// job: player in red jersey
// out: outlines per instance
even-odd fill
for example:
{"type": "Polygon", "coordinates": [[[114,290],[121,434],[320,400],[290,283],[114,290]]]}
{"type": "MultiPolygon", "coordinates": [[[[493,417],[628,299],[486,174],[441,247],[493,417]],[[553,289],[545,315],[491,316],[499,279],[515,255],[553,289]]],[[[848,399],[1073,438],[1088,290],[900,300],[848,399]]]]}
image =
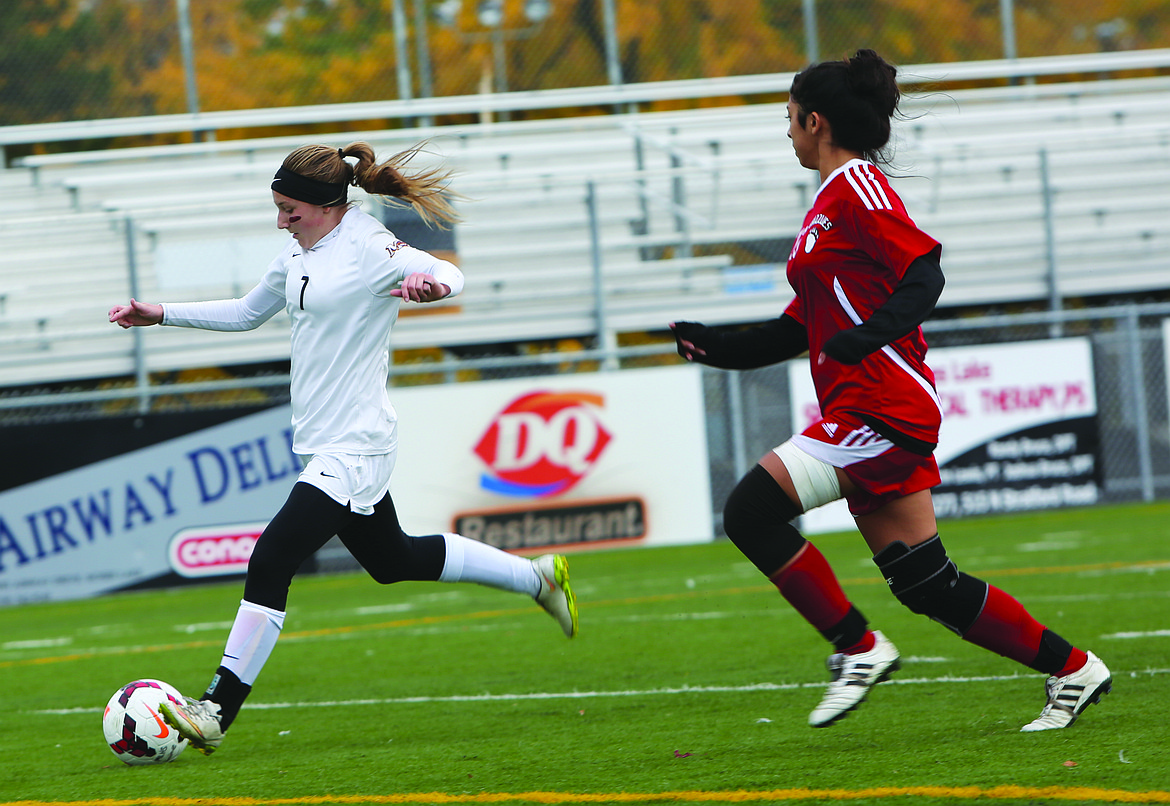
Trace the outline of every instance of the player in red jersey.
{"type": "Polygon", "coordinates": [[[934,457],[942,414],[920,324],[931,313],[943,287],[940,244],[916,227],[880,169],[900,96],[894,68],[871,50],[859,50],[851,59],[814,64],[794,77],[788,102],[789,134],[800,165],[819,172],[822,182],[790,254],[786,272],[796,296],[781,317],[745,330],[717,330],[692,321],[671,324],[682,357],[724,369],[749,369],[808,354],[823,419],[765,455],[728,496],[723,527],[731,540],[835,648],[828,662],[833,681],[808,721],[822,728],[847,715],[865,699],[870,689],[900,667],[899,651],[850,602],[822,554],[789,523],[803,512],[843,497],[893,594],[912,611],[932,618],[970,642],[1047,674],[1047,702],[1040,716],[1022,728],[1026,732],[1065,728],[1112,687],[1109,669],[1093,654],[1077,648],[1035,620],[1016,598],[957,569],[939,539],[930,490],[941,481],[934,457]]]}

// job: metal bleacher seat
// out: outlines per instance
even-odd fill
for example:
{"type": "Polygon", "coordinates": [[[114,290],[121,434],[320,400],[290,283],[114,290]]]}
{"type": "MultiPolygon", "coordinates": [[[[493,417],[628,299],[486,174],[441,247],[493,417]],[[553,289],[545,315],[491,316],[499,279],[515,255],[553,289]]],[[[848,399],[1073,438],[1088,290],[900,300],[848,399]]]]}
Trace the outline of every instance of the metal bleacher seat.
{"type": "MultiPolygon", "coordinates": [[[[107,307],[129,296],[131,243],[139,295],[146,299],[191,299],[238,295],[252,285],[280,240],[266,180],[285,153],[307,140],[338,144],[368,139],[381,157],[429,140],[416,165],[451,167],[464,221],[455,227],[456,256],[468,279],[464,296],[432,307],[436,315],[405,315],[395,332],[395,347],[452,346],[587,335],[604,322],[613,331],[660,329],[677,317],[717,322],[753,321],[777,315],[791,296],[783,276],[785,255],[746,257],[749,245],[793,237],[816,188],[815,176],[796,163],[787,140],[784,105],[763,103],[654,113],[620,114],[461,126],[263,138],[29,157],[0,175],[11,199],[26,201],[26,214],[3,225],[15,234],[0,263],[0,385],[131,373],[135,341],[104,321],[107,307]],[[221,264],[178,278],[167,260],[178,251],[219,255],[231,247],[252,261],[229,274],[221,264]]],[[[896,130],[898,188],[918,224],[944,242],[945,306],[1043,298],[1053,264],[1065,294],[1167,286],[1170,203],[1162,190],[1170,177],[1170,79],[1156,77],[907,94],[896,130]],[[1046,201],[1039,152],[1045,150],[1051,194],[1046,201]]],[[[229,334],[153,328],[142,336],[147,367],[156,370],[287,358],[287,321],[281,316],[255,333],[229,334]]]]}

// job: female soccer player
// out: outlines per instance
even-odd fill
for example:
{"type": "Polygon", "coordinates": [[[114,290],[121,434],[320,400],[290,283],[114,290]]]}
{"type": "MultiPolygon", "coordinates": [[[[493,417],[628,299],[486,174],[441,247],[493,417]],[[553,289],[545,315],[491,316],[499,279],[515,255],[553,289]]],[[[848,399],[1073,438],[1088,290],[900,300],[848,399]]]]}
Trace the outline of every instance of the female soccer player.
{"type": "Polygon", "coordinates": [[[819,172],[822,182],[790,254],[786,272],[796,296],[781,317],[742,331],[719,331],[691,321],[671,324],[682,357],[725,369],[747,369],[779,362],[808,351],[822,419],[764,456],[729,495],[724,512],[725,533],[836,650],[827,661],[833,682],[808,719],[813,727],[826,727],[858,707],[872,687],[900,668],[898,649],[850,603],[822,554],[788,522],[804,512],[843,497],[893,594],[913,612],[929,616],[969,641],[1051,676],[1046,681],[1047,702],[1040,716],[1021,729],[1032,732],[1066,727],[1111,688],[1110,670],[1092,653],[1076,648],[1037,621],[1009,594],[957,569],[939,539],[930,490],[941,481],[934,457],[942,415],[920,325],[931,312],[943,288],[939,243],[916,227],[880,169],[900,96],[895,69],[871,50],[859,50],[851,59],[814,64],[795,76],[788,101],[789,135],[800,165],[819,172]]]}
{"type": "Polygon", "coordinates": [[[148,304],[136,301],[110,309],[109,320],[125,328],[158,324],[220,330],[255,329],[284,307],[291,317],[291,402],[295,452],[308,460],[286,501],[256,542],[248,567],[243,596],[219,666],[202,698],[164,709],[166,719],[204,755],[216,751],[282,631],[290,582],[301,564],[335,534],[376,581],[385,584],[406,580],[466,581],[530,595],[557,620],[567,637],[577,634],[578,616],[565,558],[558,554],[527,560],[453,533],[414,537],[402,531],[388,488],[396,456],[396,415],[387,395],[390,335],[402,302],[431,303],[462,291],[463,275],[454,265],[401,242],[377,220],[346,201],[349,185],[409,202],[428,223],[452,222],[456,215],[444,196],[446,175],[432,170],[408,175],[402,169],[418,149],[406,151],[378,164],[370,144],[359,141],[341,149],[316,144],[297,148],[285,158],[271,185],[278,226],[293,236],[254,288],[240,299],[187,303],[148,304]]]}

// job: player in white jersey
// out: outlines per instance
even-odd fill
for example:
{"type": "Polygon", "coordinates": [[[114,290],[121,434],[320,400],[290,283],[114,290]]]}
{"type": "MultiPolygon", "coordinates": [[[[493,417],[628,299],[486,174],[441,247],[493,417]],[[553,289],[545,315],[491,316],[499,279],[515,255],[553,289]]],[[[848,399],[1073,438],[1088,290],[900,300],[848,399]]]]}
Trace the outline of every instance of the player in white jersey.
{"type": "Polygon", "coordinates": [[[457,219],[445,196],[447,175],[432,170],[407,175],[403,170],[416,148],[378,163],[369,144],[357,141],[344,148],[310,144],[287,155],[271,184],[278,226],[293,236],[253,289],[241,298],[203,302],[150,304],[134,300],[110,309],[109,320],[125,328],[158,324],[218,330],[246,330],[258,327],[283,308],[291,317],[291,401],[294,432],[293,451],[305,459],[304,469],[285,503],[258,538],[250,559],[243,596],[220,663],[204,696],[165,709],[165,718],[206,755],[218,748],[272,651],[284,622],[289,585],[299,566],[335,534],[376,581],[385,584],[406,580],[473,582],[531,596],[557,620],[567,637],[577,634],[577,608],[562,554],[528,560],[453,533],[414,537],[402,530],[388,489],[397,454],[396,417],[387,392],[391,332],[403,302],[429,303],[460,293],[464,276],[453,264],[401,242],[378,221],[346,201],[350,185],[410,203],[430,225],[457,219]]]}
{"type": "Polygon", "coordinates": [[[1026,732],[1065,728],[1112,686],[1109,670],[1096,656],[1075,647],[1034,619],[1021,603],[997,587],[958,570],[940,541],[930,491],[941,479],[933,456],[942,415],[920,323],[931,313],[943,287],[939,244],[912,223],[901,201],[879,169],[899,99],[895,69],[871,50],[860,50],[851,59],[814,64],[794,77],[788,103],[790,138],[801,166],[819,171],[822,182],[792,250],[786,272],[796,297],[781,317],[747,330],[720,331],[692,322],[672,323],[681,356],[728,370],[760,367],[808,352],[822,419],[764,456],[733,490],[724,507],[724,529],[729,537],[836,651],[828,658],[833,681],[808,720],[813,727],[829,726],[859,706],[871,688],[900,667],[899,653],[891,641],[873,629],[847,597],[823,555],[788,522],[803,512],[843,497],[893,594],[912,611],[929,616],[970,642],[1049,675],[1042,715],[1022,728],[1026,732]]]}

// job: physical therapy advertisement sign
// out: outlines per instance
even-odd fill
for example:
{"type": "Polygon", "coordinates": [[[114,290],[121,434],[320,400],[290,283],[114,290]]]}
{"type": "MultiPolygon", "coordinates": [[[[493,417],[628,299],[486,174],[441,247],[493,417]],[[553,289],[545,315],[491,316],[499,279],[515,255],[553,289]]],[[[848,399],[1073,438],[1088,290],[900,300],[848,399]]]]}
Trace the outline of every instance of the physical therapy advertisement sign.
{"type": "MultiPolygon", "coordinates": [[[[659,544],[713,540],[702,391],[696,366],[390,390],[400,421],[398,461],[391,490],[404,528],[413,535],[462,529],[467,535],[511,550],[609,543],[659,544]]],[[[291,450],[290,408],[282,406],[0,493],[0,606],[90,596],[167,577],[210,578],[244,571],[256,537],[283,503],[302,466],[291,450]]]]}
{"type": "MultiPolygon", "coordinates": [[[[1090,340],[1072,338],[1033,342],[931,349],[926,359],[934,371],[944,414],[936,456],[943,482],[932,491],[936,515],[941,518],[1095,504],[1100,491],[1097,414],[1090,340]]],[[[820,416],[807,363],[793,362],[789,367],[794,432],[802,431],[820,416]]],[[[843,502],[837,502],[802,516],[802,529],[811,533],[853,529],[854,525],[843,502]]]]}

